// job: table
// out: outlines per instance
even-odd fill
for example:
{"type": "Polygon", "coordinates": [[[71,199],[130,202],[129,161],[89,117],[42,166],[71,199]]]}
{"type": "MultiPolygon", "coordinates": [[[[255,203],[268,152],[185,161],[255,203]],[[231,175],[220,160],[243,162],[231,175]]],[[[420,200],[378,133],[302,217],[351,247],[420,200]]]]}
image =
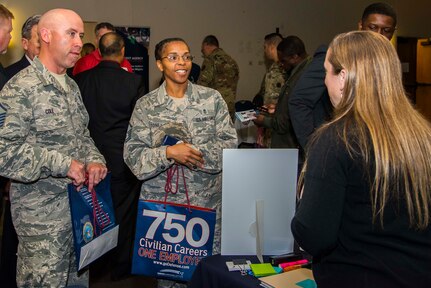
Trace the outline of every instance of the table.
{"type": "Polygon", "coordinates": [[[246,288],[262,288],[258,279],[250,275],[243,275],[238,271],[229,272],[226,265],[226,261],[231,261],[238,258],[250,260],[253,263],[260,263],[256,256],[222,256],[219,254],[202,259],[196,268],[191,280],[189,281],[188,286],[190,288],[239,288],[237,287],[246,288]]]}

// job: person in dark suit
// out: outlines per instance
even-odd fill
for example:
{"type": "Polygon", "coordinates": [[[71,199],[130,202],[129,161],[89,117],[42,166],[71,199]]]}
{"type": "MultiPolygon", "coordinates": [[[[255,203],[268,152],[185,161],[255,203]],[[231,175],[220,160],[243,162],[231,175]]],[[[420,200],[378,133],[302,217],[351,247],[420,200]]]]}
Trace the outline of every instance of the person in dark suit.
{"type": "Polygon", "coordinates": [[[25,52],[22,58],[18,61],[12,64],[6,68],[6,72],[9,79],[19,72],[31,64],[35,56],[39,55],[40,47],[39,38],[37,32],[37,28],[41,15],[33,15],[26,20],[22,27],[22,46],[25,52]]]}
{"type": "MultiPolygon", "coordinates": [[[[327,45],[322,45],[316,51],[312,61],[304,72],[293,90],[289,99],[289,111],[294,130],[299,143],[304,150],[313,132],[325,122],[331,118],[332,110],[327,90],[324,83],[325,74],[325,70],[323,65],[327,51],[327,45]]],[[[392,6],[383,2],[369,4],[364,10],[361,18],[358,24],[358,30],[366,30],[375,32],[384,36],[390,41],[396,29],[397,21],[397,16],[396,12],[392,6]]]]}
{"type": "MultiPolygon", "coordinates": [[[[109,255],[107,260],[112,262],[111,279],[116,280],[127,276],[131,271],[131,260],[138,199],[140,188],[140,183],[125,164],[123,158],[123,148],[129,121],[136,102],[144,92],[143,77],[139,75],[128,72],[121,68],[120,64],[124,58],[124,40],[120,35],[114,32],[108,32],[101,37],[99,44],[102,60],[98,65],[91,69],[75,75],[76,81],[81,91],[83,101],[90,117],[89,128],[90,134],[99,150],[105,157],[109,171],[111,171],[111,191],[116,219],[120,226],[117,248],[109,255]]],[[[99,262],[90,268],[90,274],[104,273],[107,267],[106,262],[99,262]]]]}
{"type": "Polygon", "coordinates": [[[333,110],[326,87],[324,84],[325,72],[323,65],[327,50],[327,45],[321,45],[316,51],[311,62],[295,86],[288,102],[292,124],[298,141],[301,147],[305,150],[308,141],[315,129],[325,122],[330,119],[333,110]]]}

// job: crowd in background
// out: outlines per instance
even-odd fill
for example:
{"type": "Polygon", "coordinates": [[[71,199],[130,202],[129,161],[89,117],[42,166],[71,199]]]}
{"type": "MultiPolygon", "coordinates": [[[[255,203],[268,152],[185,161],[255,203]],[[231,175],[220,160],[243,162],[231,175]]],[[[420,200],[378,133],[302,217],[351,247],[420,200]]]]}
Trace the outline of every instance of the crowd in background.
{"type": "MultiPolygon", "coordinates": [[[[201,67],[193,62],[192,50],[183,38],[166,38],[155,46],[155,63],[162,75],[160,86],[147,94],[142,75],[134,74],[132,66],[125,57],[125,41],[110,22],[100,22],[95,29],[97,43],[82,43],[84,22],[76,12],[66,9],[52,9],[43,14],[29,17],[22,27],[23,58],[6,68],[0,65],[0,164],[1,188],[4,200],[4,214],[0,277],[8,287],[65,286],[89,287],[89,272],[76,272],[69,204],[66,186],[72,182],[78,190],[85,184],[90,190],[111,173],[111,191],[116,219],[120,225],[118,247],[90,266],[91,275],[109,272],[113,282],[131,275],[132,256],[138,200],[169,200],[176,203],[186,203],[218,211],[212,253],[220,253],[221,222],[222,150],[238,147],[237,133],[234,129],[236,92],[241,69],[234,59],[222,49],[216,36],[208,35],[203,39],[201,49],[204,59],[201,67]],[[165,189],[174,171],[181,171],[184,185],[175,184],[175,191],[165,189]],[[162,144],[165,135],[181,140],[173,145],[162,144]]],[[[338,287],[346,282],[351,287],[424,287],[431,284],[431,228],[431,126],[409,102],[403,87],[400,61],[390,41],[397,27],[396,11],[387,3],[372,3],[363,10],[357,30],[337,35],[329,45],[322,45],[310,57],[301,38],[295,35],[268,34],[264,38],[263,54],[268,64],[260,89],[252,103],[259,112],[253,122],[258,128],[256,148],[293,148],[299,151],[298,207],[291,224],[292,232],[299,246],[313,257],[313,274],[319,287],[338,287]]],[[[11,36],[13,13],[0,4],[0,53],[6,53],[11,36]]],[[[186,283],[158,279],[158,287],[185,287],[186,283]]]]}

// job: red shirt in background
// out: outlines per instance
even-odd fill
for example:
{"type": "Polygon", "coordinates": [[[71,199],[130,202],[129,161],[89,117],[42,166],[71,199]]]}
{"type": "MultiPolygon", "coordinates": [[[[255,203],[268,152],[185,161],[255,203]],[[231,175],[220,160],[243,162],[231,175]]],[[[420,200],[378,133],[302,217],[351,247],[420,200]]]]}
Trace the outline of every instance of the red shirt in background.
{"type": "MultiPolygon", "coordinates": [[[[82,72],[90,69],[96,66],[101,62],[102,58],[102,57],[98,48],[96,50],[89,54],[79,59],[76,63],[73,69],[73,75],[75,75],[82,72]]],[[[133,73],[132,67],[130,63],[127,59],[124,58],[124,59],[120,65],[123,69],[129,72],[133,73]]]]}

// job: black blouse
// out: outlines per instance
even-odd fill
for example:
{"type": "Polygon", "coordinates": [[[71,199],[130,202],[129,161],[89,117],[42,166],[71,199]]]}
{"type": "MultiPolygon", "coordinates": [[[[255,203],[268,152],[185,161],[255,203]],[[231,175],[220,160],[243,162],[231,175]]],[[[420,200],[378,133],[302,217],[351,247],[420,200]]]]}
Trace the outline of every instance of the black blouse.
{"type": "Polygon", "coordinates": [[[319,287],[431,287],[431,226],[422,232],[409,227],[409,218],[403,201],[390,201],[385,208],[383,228],[380,224],[380,217],[373,225],[370,195],[370,176],[374,175],[374,164],[365,167],[362,155],[350,155],[337,134],[337,127],[334,125],[325,131],[310,148],[303,196],[291,225],[295,239],[302,248],[313,256],[313,273],[319,287]]]}

